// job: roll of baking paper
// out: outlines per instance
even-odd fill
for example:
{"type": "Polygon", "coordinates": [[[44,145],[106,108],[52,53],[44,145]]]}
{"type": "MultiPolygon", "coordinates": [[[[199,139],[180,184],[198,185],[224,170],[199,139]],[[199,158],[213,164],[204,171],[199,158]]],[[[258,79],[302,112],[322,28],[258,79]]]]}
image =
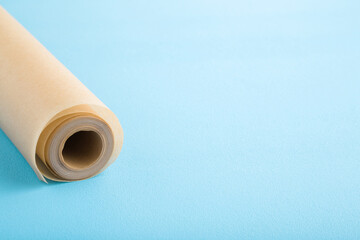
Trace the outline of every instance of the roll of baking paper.
{"type": "Polygon", "coordinates": [[[0,6],[0,126],[22,154],[35,172],[39,179],[46,182],[44,177],[56,181],[73,181],[87,179],[101,172],[114,162],[120,152],[123,141],[123,132],[119,122],[114,114],[28,32],[0,6]]]}

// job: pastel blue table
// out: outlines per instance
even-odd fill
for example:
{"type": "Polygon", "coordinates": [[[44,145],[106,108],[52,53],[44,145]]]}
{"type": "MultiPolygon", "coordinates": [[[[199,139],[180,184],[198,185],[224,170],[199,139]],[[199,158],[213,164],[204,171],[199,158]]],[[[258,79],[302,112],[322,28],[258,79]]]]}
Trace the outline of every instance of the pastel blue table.
{"type": "Polygon", "coordinates": [[[42,1],[0,0],[1,4],[41,42],[117,115],[124,129],[125,138],[123,150],[116,162],[100,175],[89,180],[71,183],[55,183],[45,184],[39,181],[25,160],[4,133],[0,130],[0,239],[269,239],[360,239],[360,2],[353,0],[288,1],[284,0],[232,1],[195,0],[191,1],[42,1]]]}

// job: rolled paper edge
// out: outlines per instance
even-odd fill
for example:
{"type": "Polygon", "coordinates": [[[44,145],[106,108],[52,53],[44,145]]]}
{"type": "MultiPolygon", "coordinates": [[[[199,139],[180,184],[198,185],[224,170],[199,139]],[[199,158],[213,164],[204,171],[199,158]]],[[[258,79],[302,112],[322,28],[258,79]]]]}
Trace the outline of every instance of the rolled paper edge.
{"type": "MultiPolygon", "coordinates": [[[[116,116],[110,109],[105,106],[96,105],[90,104],[80,104],[82,105],[77,105],[62,111],[52,118],[46,125],[43,129],[43,131],[53,122],[57,120],[62,117],[73,114],[80,115],[83,113],[88,114],[94,114],[105,122],[111,130],[113,137],[114,143],[112,152],[109,159],[106,163],[97,173],[92,176],[87,177],[82,179],[74,180],[63,179],[56,176],[43,160],[36,153],[37,145],[34,154],[34,158],[33,160],[35,164],[31,165],[38,177],[42,181],[47,182],[45,178],[55,181],[63,182],[78,181],[87,179],[97,175],[102,172],[115,161],[119,154],[122,148],[124,135],[122,128],[116,116]]],[[[38,139],[40,139],[41,134],[40,134],[38,139]]]]}
{"type": "MultiPolygon", "coordinates": [[[[109,160],[113,151],[114,145],[114,138],[110,128],[102,119],[93,116],[81,115],[69,119],[62,123],[56,129],[48,140],[45,148],[46,154],[45,161],[52,171],[60,178],[65,180],[74,181],[89,178],[96,175],[109,160]],[[62,154],[65,144],[72,135],[81,132],[94,132],[99,141],[92,147],[98,148],[98,156],[93,157],[93,161],[86,161],[88,163],[82,165],[81,167],[77,166],[69,165],[65,159],[64,155],[62,154]]],[[[87,160],[89,160],[90,156],[89,155],[87,160]]]]}

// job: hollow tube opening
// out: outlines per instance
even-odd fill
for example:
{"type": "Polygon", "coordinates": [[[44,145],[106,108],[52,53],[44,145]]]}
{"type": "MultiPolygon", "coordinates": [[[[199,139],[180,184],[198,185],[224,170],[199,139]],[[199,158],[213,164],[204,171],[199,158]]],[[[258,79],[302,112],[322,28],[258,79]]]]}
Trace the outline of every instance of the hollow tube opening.
{"type": "Polygon", "coordinates": [[[94,131],[79,131],[70,136],[66,141],[64,145],[62,152],[62,157],[65,164],[70,168],[79,170],[84,169],[88,167],[94,163],[99,157],[101,153],[103,147],[102,140],[98,133],[94,131]]]}

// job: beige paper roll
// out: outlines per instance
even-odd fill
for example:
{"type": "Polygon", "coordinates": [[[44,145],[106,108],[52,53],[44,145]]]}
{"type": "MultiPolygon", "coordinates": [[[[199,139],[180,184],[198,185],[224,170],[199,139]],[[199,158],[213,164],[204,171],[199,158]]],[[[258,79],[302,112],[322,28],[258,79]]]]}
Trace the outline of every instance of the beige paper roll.
{"type": "Polygon", "coordinates": [[[26,159],[41,181],[47,182],[44,177],[56,181],[73,181],[86,179],[96,175],[113,163],[119,154],[123,143],[123,133],[120,123],[114,114],[28,32],[0,6],[0,126],[26,159]]]}

